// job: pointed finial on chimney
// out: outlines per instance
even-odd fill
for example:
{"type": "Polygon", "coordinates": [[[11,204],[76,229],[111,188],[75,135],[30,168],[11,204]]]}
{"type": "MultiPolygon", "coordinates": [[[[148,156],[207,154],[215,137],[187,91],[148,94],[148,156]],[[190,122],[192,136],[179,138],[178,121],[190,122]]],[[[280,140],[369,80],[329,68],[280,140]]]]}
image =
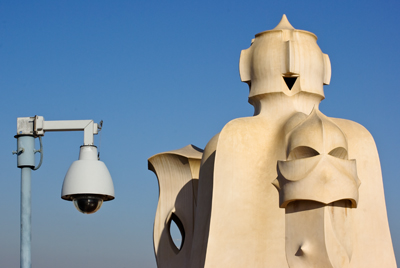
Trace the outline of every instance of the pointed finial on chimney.
{"type": "Polygon", "coordinates": [[[281,21],[279,23],[273,30],[282,30],[286,29],[289,30],[293,30],[295,29],[290,23],[287,18],[285,14],[283,14],[281,21]]]}

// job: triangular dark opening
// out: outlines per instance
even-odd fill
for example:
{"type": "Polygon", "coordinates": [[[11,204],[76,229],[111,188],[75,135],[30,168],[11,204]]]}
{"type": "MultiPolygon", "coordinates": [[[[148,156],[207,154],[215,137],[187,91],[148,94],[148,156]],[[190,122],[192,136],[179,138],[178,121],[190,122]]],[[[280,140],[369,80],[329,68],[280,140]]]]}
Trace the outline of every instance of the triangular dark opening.
{"type": "Polygon", "coordinates": [[[291,90],[296,81],[297,77],[283,77],[283,78],[289,89],[290,90],[291,90]]]}

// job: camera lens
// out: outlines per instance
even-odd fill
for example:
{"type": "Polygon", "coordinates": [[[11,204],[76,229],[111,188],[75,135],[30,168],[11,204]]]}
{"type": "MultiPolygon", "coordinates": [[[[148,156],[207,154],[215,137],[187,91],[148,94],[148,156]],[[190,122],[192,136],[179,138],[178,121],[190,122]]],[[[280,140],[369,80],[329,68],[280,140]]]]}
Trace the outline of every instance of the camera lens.
{"type": "Polygon", "coordinates": [[[80,195],[75,195],[73,201],[74,205],[79,212],[86,214],[90,214],[94,213],[99,210],[103,202],[103,200],[100,196],[83,194],[78,194],[80,195]]]}

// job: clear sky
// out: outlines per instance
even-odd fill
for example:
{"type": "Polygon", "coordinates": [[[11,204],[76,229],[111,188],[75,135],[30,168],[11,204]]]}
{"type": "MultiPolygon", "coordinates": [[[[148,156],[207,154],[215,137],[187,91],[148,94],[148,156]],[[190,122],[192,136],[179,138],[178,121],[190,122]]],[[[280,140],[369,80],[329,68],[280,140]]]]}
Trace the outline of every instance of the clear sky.
{"type": "Polygon", "coordinates": [[[294,27],[316,33],[321,50],[330,56],[332,67],[331,85],[325,87],[326,98],[319,108],[328,116],[350,119],[364,125],[374,136],[380,154],[389,220],[395,252],[400,256],[399,170],[400,132],[399,82],[400,66],[400,30],[399,1],[175,1],[12,1],[0,0],[0,105],[1,109],[0,156],[1,165],[0,194],[0,267],[19,267],[20,170],[16,166],[16,157],[10,153],[16,149],[16,117],[42,115],[47,120],[76,120],[83,119],[104,120],[102,135],[95,140],[114,180],[116,200],[104,204],[97,214],[83,215],[77,212],[71,203],[60,199],[62,182],[69,165],[77,158],[83,139],[83,133],[47,133],[44,137],[44,162],[40,169],[32,173],[33,238],[32,267],[135,267],[156,268],[152,242],[152,228],[158,197],[157,177],[147,169],[147,158],[157,153],[180,148],[190,144],[203,148],[209,139],[233,118],[253,115],[252,106],[247,103],[248,86],[240,81],[238,67],[240,50],[248,48],[255,33],[274,28],[285,13],[294,27]]]}

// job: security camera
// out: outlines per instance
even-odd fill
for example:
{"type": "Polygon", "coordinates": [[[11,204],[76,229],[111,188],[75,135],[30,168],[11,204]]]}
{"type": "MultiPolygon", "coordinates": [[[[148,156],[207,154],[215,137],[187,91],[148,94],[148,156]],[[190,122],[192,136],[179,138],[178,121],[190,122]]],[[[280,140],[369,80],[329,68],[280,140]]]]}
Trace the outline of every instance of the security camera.
{"type": "Polygon", "coordinates": [[[73,201],[74,204],[77,210],[85,214],[92,214],[99,210],[104,201],[114,200],[114,188],[110,173],[104,163],[98,160],[96,147],[92,145],[84,145],[86,146],[81,146],[79,160],[72,163],[65,177],[62,190],[61,198],[65,200],[73,201]]]}
{"type": "Polygon", "coordinates": [[[107,197],[102,195],[94,194],[77,194],[72,196],[72,200],[74,205],[79,212],[86,214],[91,214],[97,212],[101,207],[103,203],[103,202],[107,197]]]}

